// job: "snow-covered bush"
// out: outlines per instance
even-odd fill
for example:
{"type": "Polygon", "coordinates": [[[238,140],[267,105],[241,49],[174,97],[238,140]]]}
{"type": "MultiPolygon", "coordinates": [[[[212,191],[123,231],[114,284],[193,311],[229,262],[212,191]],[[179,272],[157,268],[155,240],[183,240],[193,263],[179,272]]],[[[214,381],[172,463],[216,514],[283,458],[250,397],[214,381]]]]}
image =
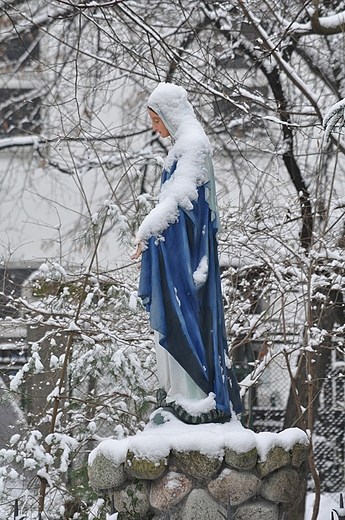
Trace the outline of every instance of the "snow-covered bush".
{"type": "MultiPolygon", "coordinates": [[[[21,316],[16,323],[27,325],[29,343],[26,362],[11,380],[7,399],[24,399],[25,420],[21,426],[21,433],[13,436],[8,447],[0,449],[0,504],[18,495],[23,514],[36,518],[42,481],[47,484],[44,489],[47,510],[57,515],[68,499],[84,501],[85,514],[94,503],[95,496],[88,486],[86,462],[88,453],[100,440],[108,437],[119,438],[137,431],[146,423],[155,402],[154,391],[157,387],[154,365],[153,343],[146,314],[136,296],[137,278],[136,267],[106,275],[98,275],[64,271],[58,282],[56,274],[57,267],[44,264],[26,287],[26,298],[11,303],[20,307],[21,316]],[[35,337],[35,341],[30,342],[30,329],[35,337]]],[[[10,507],[5,509],[9,515],[10,507]]]]}

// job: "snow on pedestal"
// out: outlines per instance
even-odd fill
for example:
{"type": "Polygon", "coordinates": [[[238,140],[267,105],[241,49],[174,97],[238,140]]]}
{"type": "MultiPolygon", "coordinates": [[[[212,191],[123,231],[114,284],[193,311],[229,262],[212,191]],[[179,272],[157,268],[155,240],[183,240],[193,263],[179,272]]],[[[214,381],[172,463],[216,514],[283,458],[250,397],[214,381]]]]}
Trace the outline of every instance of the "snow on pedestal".
{"type": "Polygon", "coordinates": [[[284,511],[290,511],[302,497],[306,479],[306,461],[309,451],[309,443],[306,434],[298,428],[291,428],[278,433],[255,433],[244,428],[238,420],[232,419],[229,423],[190,425],[184,424],[168,412],[159,410],[152,414],[150,422],[143,431],[127,439],[102,441],[91,453],[89,459],[89,476],[91,484],[99,494],[108,493],[120,514],[121,520],[129,520],[133,518],[161,520],[168,518],[172,520],[223,520],[226,516],[228,499],[238,520],[280,520],[284,511]]]}

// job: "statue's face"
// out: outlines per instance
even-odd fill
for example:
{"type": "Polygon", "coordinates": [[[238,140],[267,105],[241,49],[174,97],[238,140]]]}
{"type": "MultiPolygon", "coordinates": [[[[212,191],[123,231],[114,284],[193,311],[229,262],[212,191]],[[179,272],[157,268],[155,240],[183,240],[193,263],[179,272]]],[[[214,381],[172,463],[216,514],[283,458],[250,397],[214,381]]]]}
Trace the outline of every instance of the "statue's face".
{"type": "Polygon", "coordinates": [[[163,122],[160,118],[156,113],[149,109],[148,108],[148,113],[150,117],[152,123],[152,127],[153,131],[157,132],[164,138],[169,136],[170,134],[163,122]]]}

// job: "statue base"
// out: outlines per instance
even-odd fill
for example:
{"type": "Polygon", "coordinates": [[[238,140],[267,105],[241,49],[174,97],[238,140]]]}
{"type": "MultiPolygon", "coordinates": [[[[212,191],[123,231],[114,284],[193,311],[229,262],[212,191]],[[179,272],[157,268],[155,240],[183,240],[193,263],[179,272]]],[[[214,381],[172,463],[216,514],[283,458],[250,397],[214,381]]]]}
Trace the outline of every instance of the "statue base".
{"type": "Polygon", "coordinates": [[[298,428],[291,428],[276,434],[263,432],[258,434],[244,428],[236,418],[224,424],[207,424],[193,425],[185,424],[167,411],[160,409],[153,413],[144,431],[125,439],[103,441],[89,456],[89,477],[91,485],[100,494],[108,494],[120,520],[144,519],[163,520],[223,520],[231,517],[229,511],[239,520],[281,520],[285,511],[293,509],[302,497],[306,486],[306,461],[309,451],[309,443],[306,434],[298,428]]]}

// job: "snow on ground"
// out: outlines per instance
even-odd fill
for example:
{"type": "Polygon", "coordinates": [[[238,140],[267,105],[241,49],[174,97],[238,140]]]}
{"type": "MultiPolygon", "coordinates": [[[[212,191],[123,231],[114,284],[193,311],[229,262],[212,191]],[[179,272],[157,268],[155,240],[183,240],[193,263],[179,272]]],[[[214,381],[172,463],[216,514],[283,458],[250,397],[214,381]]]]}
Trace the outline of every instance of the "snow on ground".
{"type": "Polygon", "coordinates": [[[185,452],[197,450],[206,455],[216,458],[223,458],[225,448],[230,448],[238,453],[245,453],[256,447],[261,461],[265,460],[270,449],[276,446],[280,446],[289,451],[295,443],[308,444],[307,435],[301,430],[297,428],[288,429],[278,433],[270,433],[266,432],[257,434],[243,427],[238,419],[232,419],[229,423],[221,424],[214,423],[195,425],[184,424],[167,411],[157,410],[151,416],[150,421],[143,431],[138,433],[134,436],[119,440],[106,440],[102,442],[90,453],[89,462],[90,466],[99,452],[117,465],[125,461],[128,448],[139,458],[144,458],[155,462],[166,458],[172,449],[185,452]],[[164,421],[162,424],[156,424],[152,421],[158,413],[164,421]]]}
{"type": "MultiPolygon", "coordinates": [[[[318,516],[318,520],[329,520],[331,517],[331,513],[332,509],[335,509],[339,507],[339,501],[340,493],[329,493],[321,495],[320,508],[318,516]]],[[[311,520],[315,496],[315,493],[308,493],[306,499],[306,507],[304,520],[311,520]]]]}

